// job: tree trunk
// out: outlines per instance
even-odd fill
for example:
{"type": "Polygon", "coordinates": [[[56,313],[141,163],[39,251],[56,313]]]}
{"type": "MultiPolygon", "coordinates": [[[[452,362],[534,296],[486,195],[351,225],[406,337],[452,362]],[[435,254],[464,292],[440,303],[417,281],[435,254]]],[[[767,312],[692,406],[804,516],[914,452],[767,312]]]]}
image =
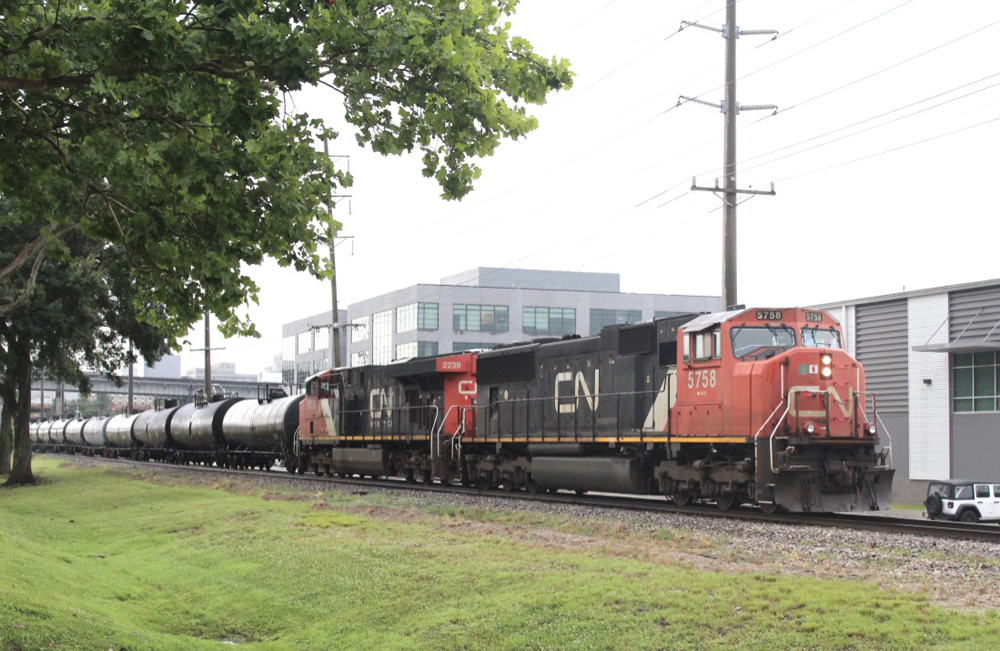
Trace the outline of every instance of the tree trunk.
{"type": "Polygon", "coordinates": [[[14,434],[13,462],[10,475],[5,484],[7,486],[34,484],[31,462],[32,455],[29,428],[31,409],[31,365],[30,346],[22,341],[10,341],[10,349],[14,352],[15,360],[13,371],[13,378],[17,391],[17,399],[14,434]]]}
{"type": "Polygon", "coordinates": [[[0,414],[0,475],[6,475],[10,473],[11,469],[12,437],[12,421],[14,406],[9,400],[4,400],[0,414]]]}

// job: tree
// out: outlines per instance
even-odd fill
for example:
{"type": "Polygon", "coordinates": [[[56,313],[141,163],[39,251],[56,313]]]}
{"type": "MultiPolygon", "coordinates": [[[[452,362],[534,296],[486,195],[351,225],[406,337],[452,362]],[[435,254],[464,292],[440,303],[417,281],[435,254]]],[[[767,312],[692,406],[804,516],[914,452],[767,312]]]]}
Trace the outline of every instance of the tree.
{"type": "MultiPolygon", "coordinates": [[[[115,371],[130,361],[129,341],[151,363],[166,351],[167,340],[156,327],[138,319],[133,306],[140,303],[140,297],[134,295],[135,286],[124,271],[126,258],[116,247],[100,244],[76,231],[66,236],[63,245],[67,254],[64,260],[49,258],[36,268],[37,282],[35,291],[14,311],[0,321],[0,396],[5,406],[14,405],[13,462],[7,484],[33,483],[29,429],[32,368],[44,369],[48,377],[74,384],[85,394],[90,391],[90,381],[84,366],[116,380],[115,371]]],[[[29,225],[11,225],[16,219],[0,219],[0,264],[6,263],[33,235],[29,225]]],[[[9,299],[13,285],[0,285],[0,300],[9,299]]],[[[4,208],[9,204],[0,204],[0,217],[5,216],[4,208]]],[[[156,311],[156,306],[145,305],[146,311],[156,311]]]]}
{"type": "MultiPolygon", "coordinates": [[[[183,332],[207,310],[219,316],[224,333],[254,334],[253,325],[236,314],[243,302],[256,300],[256,286],[240,264],[258,265],[266,255],[321,277],[330,273],[317,251],[333,223],[322,204],[331,186],[351,183],[314,146],[315,140],[337,137],[317,119],[288,113],[280,98],[305,86],[323,86],[342,103],[347,121],[358,128],[357,141],[385,155],[420,150],[426,176],[436,179],[447,199],[463,197],[481,173],[473,159],[491,154],[502,138],[520,138],[538,125],[523,105],[543,103],[548,92],[571,85],[567,62],[539,56],[501,20],[513,12],[517,0],[327,0],[323,1],[207,0],[201,3],[143,0],[66,3],[38,0],[6,4],[0,24],[0,158],[14,163],[0,166],[0,196],[18,201],[21,224],[32,228],[32,236],[0,271],[0,283],[48,256],[67,257],[65,238],[76,231],[99,242],[113,243],[127,260],[128,275],[139,291],[138,315],[173,333],[183,332]],[[167,306],[162,314],[145,305],[167,306]]],[[[11,312],[34,284],[30,273],[19,273],[20,283],[1,312],[11,312]]]]}

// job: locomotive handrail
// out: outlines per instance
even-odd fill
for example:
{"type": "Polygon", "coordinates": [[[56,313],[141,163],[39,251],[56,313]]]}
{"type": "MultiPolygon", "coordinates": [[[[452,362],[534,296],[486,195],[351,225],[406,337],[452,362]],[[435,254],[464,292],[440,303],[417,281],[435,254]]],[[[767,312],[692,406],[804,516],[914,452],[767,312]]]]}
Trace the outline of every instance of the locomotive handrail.
{"type": "MultiPolygon", "coordinates": [[[[338,412],[338,417],[340,426],[340,431],[344,431],[344,417],[348,415],[367,415],[370,428],[373,430],[376,420],[378,421],[379,430],[378,435],[385,435],[386,421],[391,424],[394,420],[394,416],[396,412],[405,412],[419,410],[427,410],[433,412],[434,417],[429,429],[431,435],[438,426],[440,410],[438,405],[432,405],[393,407],[377,409],[347,410],[338,412]],[[389,416],[372,416],[376,412],[389,412],[389,416]]],[[[413,431],[404,432],[400,431],[401,434],[414,435],[413,431]]]]}
{"type": "Polygon", "coordinates": [[[771,470],[776,475],[779,473],[774,461],[774,438],[782,422],[788,414],[791,405],[789,400],[789,404],[775,425],[769,438],[769,453],[771,470]]]}
{"type": "MultiPolygon", "coordinates": [[[[876,421],[880,427],[880,432],[884,431],[889,441],[889,445],[882,448],[888,451],[888,467],[893,468],[892,445],[892,441],[891,434],[885,426],[883,421],[877,410],[877,406],[876,397],[872,394],[873,412],[876,421]]],[[[865,422],[870,422],[864,409],[866,399],[860,399],[860,410],[865,422]]],[[[862,396],[867,394],[867,392],[858,392],[857,396],[862,396]]]]}

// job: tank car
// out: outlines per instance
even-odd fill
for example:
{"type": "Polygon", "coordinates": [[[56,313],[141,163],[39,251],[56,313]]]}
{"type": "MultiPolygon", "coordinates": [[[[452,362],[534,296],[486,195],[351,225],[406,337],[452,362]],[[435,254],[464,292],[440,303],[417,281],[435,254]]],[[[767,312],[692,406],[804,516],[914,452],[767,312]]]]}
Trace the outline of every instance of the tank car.
{"type": "Polygon", "coordinates": [[[112,417],[103,417],[101,418],[92,418],[85,423],[82,431],[85,447],[83,451],[85,455],[92,456],[95,454],[102,454],[105,447],[105,434],[108,423],[111,421],[112,417]]]}
{"type": "Polygon", "coordinates": [[[221,459],[224,466],[270,469],[276,461],[283,461],[290,472],[295,472],[297,459],[293,453],[293,438],[299,424],[299,405],[303,396],[289,397],[281,390],[261,399],[247,399],[237,402],[226,412],[222,422],[221,459]]]}

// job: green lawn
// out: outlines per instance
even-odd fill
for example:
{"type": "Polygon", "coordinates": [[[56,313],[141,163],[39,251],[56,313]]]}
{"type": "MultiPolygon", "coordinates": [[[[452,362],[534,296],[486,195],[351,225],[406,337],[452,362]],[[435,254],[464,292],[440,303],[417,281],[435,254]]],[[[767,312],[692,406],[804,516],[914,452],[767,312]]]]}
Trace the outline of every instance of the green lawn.
{"type": "Polygon", "coordinates": [[[664,531],[647,543],[657,560],[619,551],[630,543],[627,533],[616,539],[610,526],[532,514],[417,506],[411,497],[251,489],[236,483],[146,476],[139,472],[63,466],[52,460],[36,459],[42,486],[0,491],[0,651],[142,649],[628,649],[986,649],[1000,646],[1000,617],[995,614],[947,612],[931,606],[924,597],[851,582],[748,573],[726,574],[691,569],[689,561],[670,562],[671,554],[710,544],[684,531],[664,531]]]}

